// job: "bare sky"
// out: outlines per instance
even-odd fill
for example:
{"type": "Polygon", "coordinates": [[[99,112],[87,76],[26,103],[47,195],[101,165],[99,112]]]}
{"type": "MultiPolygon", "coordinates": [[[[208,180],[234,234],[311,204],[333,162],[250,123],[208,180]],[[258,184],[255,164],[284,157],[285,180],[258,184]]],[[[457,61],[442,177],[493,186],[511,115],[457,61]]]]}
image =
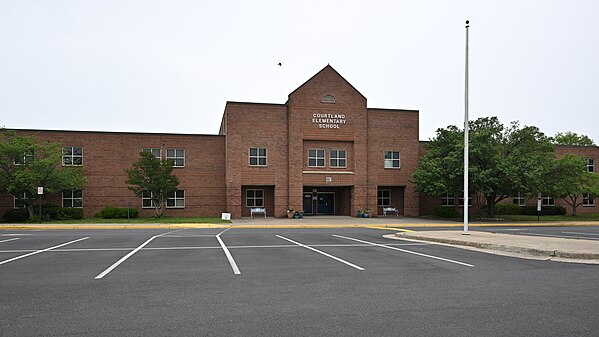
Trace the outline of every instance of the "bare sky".
{"type": "Polygon", "coordinates": [[[367,98],[369,108],[420,109],[420,139],[426,140],[434,136],[435,130],[452,124],[462,127],[464,108],[464,74],[465,20],[470,19],[470,117],[496,116],[505,124],[518,119],[523,125],[535,125],[548,135],[568,131],[588,135],[599,144],[599,0],[486,0],[352,1],[308,0],[297,1],[157,0],[1,0],[0,8],[0,127],[21,128],[217,134],[226,100],[285,104],[288,94],[329,63],[367,98]]]}

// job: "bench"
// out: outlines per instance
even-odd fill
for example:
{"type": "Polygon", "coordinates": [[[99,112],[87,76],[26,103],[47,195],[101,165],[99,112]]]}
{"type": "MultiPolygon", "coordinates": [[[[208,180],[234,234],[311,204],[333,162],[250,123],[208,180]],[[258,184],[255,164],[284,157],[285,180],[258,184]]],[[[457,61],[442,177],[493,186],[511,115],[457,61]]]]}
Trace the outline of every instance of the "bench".
{"type": "Polygon", "coordinates": [[[250,208],[251,218],[253,218],[253,215],[256,214],[264,214],[265,219],[266,217],[266,208],[250,208]]]}
{"type": "Polygon", "coordinates": [[[389,213],[395,213],[395,216],[398,216],[398,212],[397,208],[393,207],[384,207],[383,210],[383,215],[386,216],[388,212],[389,213]]]}

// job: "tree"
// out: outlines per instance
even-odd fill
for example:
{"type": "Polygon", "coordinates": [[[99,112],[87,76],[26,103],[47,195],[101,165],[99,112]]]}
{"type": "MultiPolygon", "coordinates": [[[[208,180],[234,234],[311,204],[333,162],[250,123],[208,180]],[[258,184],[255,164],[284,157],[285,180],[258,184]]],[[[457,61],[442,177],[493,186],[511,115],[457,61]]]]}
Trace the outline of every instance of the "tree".
{"type": "MultiPolygon", "coordinates": [[[[524,191],[539,191],[544,184],[543,178],[554,156],[554,146],[549,139],[535,127],[526,126],[522,128],[516,121],[506,128],[494,117],[484,117],[470,122],[469,168],[470,176],[469,189],[472,194],[482,194],[486,201],[486,212],[489,217],[494,217],[494,205],[500,201],[524,191]]],[[[446,129],[438,129],[436,137],[427,145],[427,153],[421,157],[420,164],[413,177],[417,191],[430,195],[440,195],[446,193],[459,194],[463,193],[463,131],[454,126],[450,126],[446,129]]]]}
{"type": "Polygon", "coordinates": [[[594,141],[586,135],[579,135],[572,132],[568,131],[564,133],[559,132],[553,137],[553,141],[556,145],[577,146],[595,146],[594,141]]]}
{"type": "Polygon", "coordinates": [[[80,167],[61,167],[62,157],[62,145],[48,142],[44,143],[36,142],[35,137],[19,136],[14,131],[6,130],[0,130],[0,193],[7,193],[22,198],[24,205],[28,209],[30,218],[34,215],[34,205],[41,203],[42,196],[37,194],[37,187],[43,187],[45,195],[67,190],[81,189],[85,184],[85,178],[80,167]]]}
{"type": "Polygon", "coordinates": [[[589,198],[593,198],[599,195],[599,175],[588,171],[586,158],[571,154],[566,154],[560,158],[556,159],[547,173],[546,178],[552,184],[547,184],[542,191],[544,195],[549,195],[561,198],[572,207],[572,215],[576,215],[577,206],[583,205],[585,193],[589,198]]]}
{"type": "Polygon", "coordinates": [[[132,169],[127,169],[124,171],[128,174],[127,183],[134,186],[129,186],[128,189],[134,192],[136,196],[141,197],[145,195],[149,197],[155,210],[157,217],[162,217],[164,209],[165,202],[169,194],[175,192],[179,183],[178,178],[172,174],[174,161],[171,159],[157,159],[153,154],[146,152],[141,152],[138,161],[134,163],[132,169]]]}

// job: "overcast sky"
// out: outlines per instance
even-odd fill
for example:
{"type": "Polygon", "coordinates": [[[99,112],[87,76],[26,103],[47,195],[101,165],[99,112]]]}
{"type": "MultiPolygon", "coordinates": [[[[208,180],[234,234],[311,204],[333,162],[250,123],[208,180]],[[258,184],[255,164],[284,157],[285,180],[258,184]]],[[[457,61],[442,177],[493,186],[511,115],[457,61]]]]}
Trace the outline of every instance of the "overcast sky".
{"type": "Polygon", "coordinates": [[[599,0],[400,1],[353,1],[307,0],[298,1],[156,0],[1,0],[0,8],[0,126],[19,128],[217,134],[226,101],[286,103],[287,95],[329,63],[368,99],[369,108],[420,109],[420,140],[427,140],[435,135],[435,129],[463,123],[464,91],[465,20],[470,19],[470,119],[495,115],[505,124],[518,119],[523,125],[535,125],[548,135],[568,131],[585,134],[599,143],[599,0]]]}

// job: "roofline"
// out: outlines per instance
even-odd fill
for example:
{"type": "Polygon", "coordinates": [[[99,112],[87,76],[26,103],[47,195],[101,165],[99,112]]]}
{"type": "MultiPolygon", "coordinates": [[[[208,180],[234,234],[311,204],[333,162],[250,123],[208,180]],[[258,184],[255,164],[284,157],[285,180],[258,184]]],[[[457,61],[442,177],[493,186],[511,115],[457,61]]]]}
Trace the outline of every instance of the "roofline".
{"type": "Polygon", "coordinates": [[[294,94],[294,93],[300,89],[314,78],[317,76],[326,69],[329,68],[331,69],[340,77],[354,90],[359,94],[366,100],[367,100],[365,96],[361,93],[348,81],[338,72],[329,64],[326,65],[328,66],[326,66],[319,71],[309,79],[289,94],[288,97],[289,97],[294,94]]]}
{"type": "Polygon", "coordinates": [[[104,131],[82,130],[62,130],[40,129],[31,129],[9,128],[5,128],[5,130],[15,131],[44,132],[52,132],[83,133],[89,133],[112,134],[128,134],[151,135],[179,136],[208,136],[221,137],[224,135],[212,134],[202,134],[180,133],[170,133],[148,132],[122,131],[104,131]]]}
{"type": "Polygon", "coordinates": [[[592,145],[588,146],[582,145],[561,145],[555,144],[556,148],[599,148],[599,146],[597,145],[592,145]]]}
{"type": "Polygon", "coordinates": [[[247,105],[258,105],[277,106],[286,106],[286,104],[276,103],[268,103],[252,102],[248,102],[232,101],[228,101],[227,100],[226,105],[232,104],[247,105]]]}
{"type": "Polygon", "coordinates": [[[404,112],[419,113],[419,110],[407,109],[401,109],[383,108],[367,108],[367,110],[377,110],[393,112],[393,111],[404,112]]]}

